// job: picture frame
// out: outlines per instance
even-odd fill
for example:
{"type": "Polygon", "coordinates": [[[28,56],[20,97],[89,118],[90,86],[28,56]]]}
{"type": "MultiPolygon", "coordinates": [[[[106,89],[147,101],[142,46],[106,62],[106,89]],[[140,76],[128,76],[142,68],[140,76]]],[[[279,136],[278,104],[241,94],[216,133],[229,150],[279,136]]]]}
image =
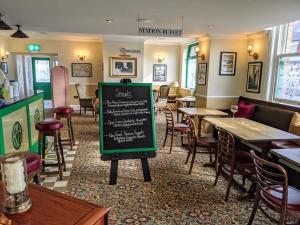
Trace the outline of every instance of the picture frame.
{"type": "Polygon", "coordinates": [[[110,77],[123,78],[136,78],[137,76],[137,58],[135,57],[129,57],[125,56],[127,57],[110,57],[110,77]]]}
{"type": "Polygon", "coordinates": [[[248,65],[247,77],[246,90],[247,92],[260,93],[261,79],[263,62],[249,62],[248,65]]]}
{"type": "Polygon", "coordinates": [[[2,70],[4,74],[8,74],[8,66],[7,62],[1,62],[1,70],[2,70]]]}
{"type": "Polygon", "coordinates": [[[198,70],[197,83],[199,85],[206,85],[207,71],[207,63],[198,63],[198,68],[197,72],[198,70]]]}
{"type": "Polygon", "coordinates": [[[167,81],[167,64],[153,64],[153,81],[163,82],[167,81]]]}
{"type": "Polygon", "coordinates": [[[236,70],[236,64],[237,56],[237,52],[221,52],[220,55],[220,62],[219,71],[219,75],[230,76],[235,76],[236,70]]]}
{"type": "Polygon", "coordinates": [[[73,77],[92,77],[92,64],[90,63],[71,63],[72,78],[73,77]]]}

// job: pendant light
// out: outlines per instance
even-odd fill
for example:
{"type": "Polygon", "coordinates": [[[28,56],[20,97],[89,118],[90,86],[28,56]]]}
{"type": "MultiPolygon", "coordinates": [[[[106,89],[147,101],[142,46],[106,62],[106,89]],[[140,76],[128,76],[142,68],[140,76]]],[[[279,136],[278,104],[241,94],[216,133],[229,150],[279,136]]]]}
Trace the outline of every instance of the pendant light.
{"type": "Polygon", "coordinates": [[[12,33],[11,37],[16,38],[29,38],[29,36],[24,33],[21,29],[21,26],[19,25],[14,25],[17,27],[17,31],[13,34],[12,33]]]}
{"type": "Polygon", "coordinates": [[[12,30],[12,28],[6,23],[2,20],[3,15],[0,13],[0,30],[12,30]]]}

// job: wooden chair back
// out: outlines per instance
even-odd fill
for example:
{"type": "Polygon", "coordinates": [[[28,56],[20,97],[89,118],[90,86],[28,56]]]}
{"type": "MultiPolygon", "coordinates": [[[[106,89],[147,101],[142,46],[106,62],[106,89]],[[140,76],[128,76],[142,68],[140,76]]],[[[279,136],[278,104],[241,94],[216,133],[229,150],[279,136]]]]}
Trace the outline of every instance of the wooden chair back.
{"type": "Polygon", "coordinates": [[[86,89],[85,85],[78,83],[76,84],[75,85],[76,91],[79,99],[84,98],[86,95],[86,89]]]}
{"type": "Polygon", "coordinates": [[[233,135],[231,133],[224,130],[220,128],[217,128],[218,132],[218,151],[224,156],[228,158],[231,158],[233,162],[235,159],[235,139],[233,135]]]}
{"type": "Polygon", "coordinates": [[[172,112],[169,108],[165,108],[164,112],[166,120],[166,125],[168,129],[173,129],[174,125],[174,117],[172,112]]]}
{"type": "Polygon", "coordinates": [[[169,85],[162,85],[161,87],[160,85],[159,92],[159,98],[167,99],[169,94],[170,89],[169,85]]]}
{"type": "Polygon", "coordinates": [[[271,220],[275,222],[284,221],[286,217],[286,211],[288,195],[288,178],[287,173],[283,167],[277,164],[270,162],[259,157],[255,154],[253,150],[251,152],[254,162],[257,181],[257,192],[258,196],[262,195],[271,197],[270,192],[272,190],[272,196],[278,196],[281,200],[279,205],[275,204],[270,201],[265,201],[265,197],[260,199],[270,208],[280,213],[280,221],[275,220],[273,216],[269,215],[266,210],[262,207],[260,207],[264,214],[268,216],[271,220]]]}
{"type": "Polygon", "coordinates": [[[190,136],[191,140],[195,140],[196,136],[196,128],[195,123],[191,117],[187,115],[186,114],[184,121],[186,121],[187,125],[189,126],[190,132],[190,136]]]}

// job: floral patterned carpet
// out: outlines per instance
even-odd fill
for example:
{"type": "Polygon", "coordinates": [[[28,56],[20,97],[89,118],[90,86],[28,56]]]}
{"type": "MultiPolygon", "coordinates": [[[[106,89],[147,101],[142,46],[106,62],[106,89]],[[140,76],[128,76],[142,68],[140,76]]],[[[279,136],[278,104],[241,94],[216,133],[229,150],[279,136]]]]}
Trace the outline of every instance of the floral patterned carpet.
{"type": "MultiPolygon", "coordinates": [[[[223,201],[227,184],[225,176],[220,177],[219,182],[216,187],[212,186],[215,176],[215,170],[211,168],[206,168],[201,165],[208,161],[208,155],[198,154],[192,175],[188,175],[189,164],[184,164],[188,152],[179,146],[179,139],[175,142],[172,154],[169,154],[169,141],[166,147],[162,148],[165,129],[164,115],[160,112],[156,119],[156,125],[158,146],[157,157],[149,161],[153,181],[148,183],[143,182],[143,178],[140,160],[121,161],[119,165],[118,182],[115,186],[108,185],[110,163],[101,161],[99,151],[99,137],[98,122],[95,122],[91,116],[74,116],[75,134],[79,144],[77,152],[67,187],[66,193],[79,198],[110,208],[109,220],[110,224],[124,225],[129,224],[136,225],[140,224],[147,225],[153,224],[176,225],[213,224],[247,224],[252,208],[252,202],[236,200],[243,192],[237,185],[232,187],[228,203],[223,201]]],[[[261,213],[257,213],[256,219],[253,224],[272,224],[261,213]]],[[[241,184],[241,179],[237,174],[236,178],[241,184]]]]}

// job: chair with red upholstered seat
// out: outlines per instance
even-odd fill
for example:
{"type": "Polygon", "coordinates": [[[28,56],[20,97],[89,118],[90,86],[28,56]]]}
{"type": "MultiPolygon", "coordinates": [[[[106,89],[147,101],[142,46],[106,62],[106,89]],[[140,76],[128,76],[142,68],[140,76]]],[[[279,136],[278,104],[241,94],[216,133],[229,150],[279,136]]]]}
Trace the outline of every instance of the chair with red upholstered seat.
{"type": "Polygon", "coordinates": [[[58,166],[60,179],[62,180],[62,173],[63,169],[65,172],[66,168],[63,151],[62,147],[60,130],[63,126],[62,122],[58,120],[52,119],[47,119],[43,121],[41,121],[36,123],[35,127],[39,132],[39,151],[42,156],[42,162],[43,170],[45,166],[58,166]],[[57,163],[53,164],[45,164],[45,160],[46,136],[50,136],[54,137],[54,149],[56,153],[57,159],[57,163]]]}
{"type": "Polygon", "coordinates": [[[189,172],[189,174],[191,174],[193,167],[195,159],[197,153],[202,153],[205,151],[197,151],[197,147],[204,149],[205,149],[209,150],[204,152],[206,153],[208,152],[210,156],[210,162],[212,162],[212,149],[216,149],[217,147],[217,141],[215,138],[211,137],[200,137],[197,135],[196,134],[195,124],[193,120],[188,115],[186,120],[190,130],[189,141],[189,150],[188,155],[186,161],[187,164],[189,159],[189,158],[192,153],[192,158],[190,167],[189,172]]]}
{"type": "Polygon", "coordinates": [[[65,106],[66,107],[58,107],[54,109],[54,112],[56,116],[56,119],[59,120],[62,118],[66,118],[67,122],[67,125],[69,138],[62,141],[66,141],[70,143],[69,144],[72,151],[73,147],[74,143],[75,144],[74,134],[73,132],[72,117],[73,109],[74,108],[65,106]]]}
{"type": "Polygon", "coordinates": [[[166,142],[168,135],[171,136],[170,150],[169,154],[170,153],[172,152],[173,142],[174,136],[180,136],[182,144],[183,144],[183,137],[188,135],[189,129],[188,125],[185,123],[175,123],[174,121],[174,117],[172,112],[169,108],[165,108],[165,111],[164,111],[166,119],[166,130],[164,142],[163,147],[165,147],[166,142]],[[180,135],[176,134],[179,133],[180,133],[180,135]]]}
{"type": "Polygon", "coordinates": [[[250,178],[254,171],[254,167],[253,160],[250,153],[245,151],[240,151],[236,149],[234,136],[230,133],[222,129],[217,128],[218,132],[218,139],[217,162],[217,170],[214,185],[215,187],[222,170],[223,166],[226,164],[230,165],[229,173],[230,172],[228,185],[225,197],[225,201],[228,201],[230,191],[233,180],[234,172],[237,171],[243,176],[243,181],[245,177],[250,178]]]}
{"type": "Polygon", "coordinates": [[[254,206],[249,220],[247,225],[251,225],[255,216],[256,212],[258,208],[262,211],[264,215],[268,217],[272,222],[276,222],[277,224],[282,225],[286,224],[287,216],[290,216],[296,219],[300,219],[300,190],[296,189],[292,187],[288,186],[288,178],[287,173],[283,167],[279,165],[265,160],[259,157],[251,150],[251,154],[254,160],[255,169],[257,180],[257,188],[254,206]],[[261,204],[263,203],[269,209],[279,213],[279,219],[274,218],[274,214],[270,215],[266,209],[261,204]]]}
{"type": "Polygon", "coordinates": [[[39,155],[34,153],[26,152],[24,155],[24,156],[26,160],[27,171],[28,177],[28,181],[32,180],[33,179],[36,184],[40,184],[40,175],[42,163],[41,159],[39,155]]]}

